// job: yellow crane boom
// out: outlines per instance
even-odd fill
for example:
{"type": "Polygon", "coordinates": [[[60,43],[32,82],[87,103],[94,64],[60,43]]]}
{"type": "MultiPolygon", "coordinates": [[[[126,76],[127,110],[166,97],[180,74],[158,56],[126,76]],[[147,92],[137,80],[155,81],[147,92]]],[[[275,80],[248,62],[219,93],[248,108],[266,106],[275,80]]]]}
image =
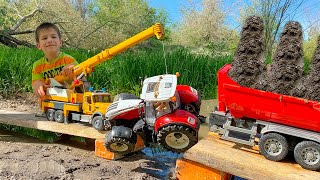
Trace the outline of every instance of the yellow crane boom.
{"type": "MultiPolygon", "coordinates": [[[[129,48],[134,46],[139,43],[156,35],[157,39],[163,39],[164,35],[164,32],[160,23],[156,23],[156,24],[126,40],[108,49],[106,49],[100,53],[73,67],[72,72],[73,70],[73,76],[76,77],[83,73],[85,75],[86,75],[92,72],[94,67],[105,61],[110,59],[114,56],[121,53],[129,48]]],[[[60,83],[65,81],[69,79],[68,77],[60,75],[59,75],[54,78],[54,79],[60,83]]],[[[74,86],[74,82],[70,87],[71,88],[75,87],[74,86]]],[[[50,80],[46,80],[46,83],[49,84],[50,80]]]]}

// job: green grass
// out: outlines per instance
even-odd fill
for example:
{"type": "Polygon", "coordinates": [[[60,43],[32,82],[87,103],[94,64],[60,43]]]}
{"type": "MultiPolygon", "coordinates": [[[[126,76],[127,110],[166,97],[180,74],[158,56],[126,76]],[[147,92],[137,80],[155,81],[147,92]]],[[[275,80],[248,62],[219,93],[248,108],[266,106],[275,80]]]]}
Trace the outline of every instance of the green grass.
{"type": "Polygon", "coordinates": [[[57,134],[53,132],[43,131],[36,129],[29,128],[16,126],[12,125],[4,124],[0,124],[0,129],[7,130],[19,133],[25,135],[37,138],[50,143],[54,142],[60,139],[60,138],[57,134]]]}
{"type": "MultiPolygon", "coordinates": [[[[127,92],[139,95],[141,90],[140,80],[139,77],[143,78],[166,73],[166,68],[162,48],[153,50],[129,51],[118,55],[96,67],[94,72],[88,78],[92,85],[96,89],[100,89],[104,87],[114,95],[123,92],[127,92]]],[[[231,62],[232,58],[231,56],[213,58],[206,56],[201,56],[193,55],[184,49],[177,49],[166,53],[166,58],[168,73],[172,73],[179,72],[181,75],[178,80],[178,84],[184,84],[189,85],[200,91],[203,99],[212,99],[216,97],[216,76],[217,70],[225,64],[231,62]]],[[[7,97],[22,92],[32,92],[31,83],[31,78],[32,64],[43,56],[42,52],[36,49],[24,48],[10,48],[0,46],[0,95],[7,97]]],[[[98,53],[85,50],[64,49],[63,51],[76,58],[79,63],[98,53]]]]}

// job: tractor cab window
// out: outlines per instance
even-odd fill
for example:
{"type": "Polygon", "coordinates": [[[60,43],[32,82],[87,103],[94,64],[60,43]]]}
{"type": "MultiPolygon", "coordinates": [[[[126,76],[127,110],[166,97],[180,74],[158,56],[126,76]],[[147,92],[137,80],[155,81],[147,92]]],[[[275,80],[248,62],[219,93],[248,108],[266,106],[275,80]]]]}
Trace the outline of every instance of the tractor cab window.
{"type": "Polygon", "coordinates": [[[156,91],[155,90],[155,88],[157,84],[157,82],[152,82],[150,83],[149,83],[147,87],[147,91],[146,92],[148,93],[156,91]]]}
{"type": "Polygon", "coordinates": [[[94,95],[93,98],[95,103],[100,102],[111,102],[111,97],[108,95],[94,95]]]}

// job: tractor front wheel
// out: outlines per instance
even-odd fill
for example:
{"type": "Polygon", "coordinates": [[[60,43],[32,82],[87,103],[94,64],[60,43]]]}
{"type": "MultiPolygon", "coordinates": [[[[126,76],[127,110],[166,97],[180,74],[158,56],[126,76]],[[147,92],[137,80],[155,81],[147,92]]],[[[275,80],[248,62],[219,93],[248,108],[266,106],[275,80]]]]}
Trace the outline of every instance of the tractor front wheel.
{"type": "MultiPolygon", "coordinates": [[[[125,138],[119,137],[106,137],[105,140],[105,146],[108,151],[119,154],[124,155],[133,152],[135,148],[135,142],[129,140],[125,138]]],[[[111,133],[107,133],[107,135],[105,136],[107,136],[111,133]]]]}
{"type": "Polygon", "coordinates": [[[198,137],[197,132],[192,129],[189,127],[184,126],[180,125],[170,125],[160,129],[157,135],[157,141],[166,148],[172,151],[182,153],[180,152],[184,152],[198,142],[198,137]]]}

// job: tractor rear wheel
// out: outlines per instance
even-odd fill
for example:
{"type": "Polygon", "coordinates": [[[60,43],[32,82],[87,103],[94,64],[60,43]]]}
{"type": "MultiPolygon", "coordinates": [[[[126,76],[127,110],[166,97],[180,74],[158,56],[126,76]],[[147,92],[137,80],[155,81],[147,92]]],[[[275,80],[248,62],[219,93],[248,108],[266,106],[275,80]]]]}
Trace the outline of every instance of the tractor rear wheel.
{"type": "Polygon", "coordinates": [[[288,145],[287,141],[285,137],[279,134],[275,133],[269,133],[264,135],[260,138],[259,147],[260,153],[267,159],[274,161],[279,161],[285,158],[288,153],[288,145]]]}
{"type": "MultiPolygon", "coordinates": [[[[106,137],[105,140],[105,146],[108,151],[119,154],[124,155],[133,152],[135,148],[135,144],[137,144],[131,140],[125,139],[127,138],[118,137],[114,137],[110,138],[106,137]]],[[[106,136],[107,136],[111,133],[107,133],[106,136]]]]}
{"type": "Polygon", "coordinates": [[[180,152],[184,152],[198,142],[198,137],[197,132],[190,128],[185,126],[179,125],[170,125],[160,129],[157,135],[157,141],[166,148],[172,151],[182,153],[180,152]]]}
{"type": "Polygon", "coordinates": [[[319,170],[320,168],[320,144],[312,141],[302,141],[295,146],[294,151],[294,155],[296,162],[304,168],[310,170],[319,170]]]}

